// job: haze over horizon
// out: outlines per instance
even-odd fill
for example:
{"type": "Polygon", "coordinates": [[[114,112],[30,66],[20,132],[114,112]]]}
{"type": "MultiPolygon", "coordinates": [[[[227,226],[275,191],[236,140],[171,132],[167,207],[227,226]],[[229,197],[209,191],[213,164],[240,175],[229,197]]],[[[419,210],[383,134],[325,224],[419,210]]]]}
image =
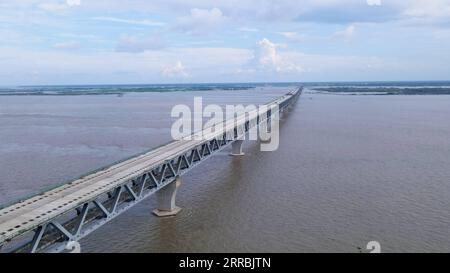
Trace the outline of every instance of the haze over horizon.
{"type": "Polygon", "coordinates": [[[241,1],[172,0],[158,1],[131,0],[126,3],[114,0],[5,0],[0,3],[0,85],[116,84],[165,83],[260,82],[388,81],[411,81],[446,80],[450,74],[450,57],[447,51],[450,46],[450,0],[390,0],[367,0],[241,1]]]}

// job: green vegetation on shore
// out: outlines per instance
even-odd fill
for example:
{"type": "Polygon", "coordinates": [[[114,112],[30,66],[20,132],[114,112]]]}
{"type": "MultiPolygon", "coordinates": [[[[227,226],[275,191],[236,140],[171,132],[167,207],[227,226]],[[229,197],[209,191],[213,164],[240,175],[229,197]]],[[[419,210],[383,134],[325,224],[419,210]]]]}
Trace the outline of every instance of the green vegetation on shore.
{"type": "Polygon", "coordinates": [[[313,90],[321,92],[337,93],[341,94],[356,95],[450,95],[450,87],[433,87],[411,88],[383,87],[373,87],[369,88],[365,87],[319,87],[317,88],[313,88],[313,90]]]}

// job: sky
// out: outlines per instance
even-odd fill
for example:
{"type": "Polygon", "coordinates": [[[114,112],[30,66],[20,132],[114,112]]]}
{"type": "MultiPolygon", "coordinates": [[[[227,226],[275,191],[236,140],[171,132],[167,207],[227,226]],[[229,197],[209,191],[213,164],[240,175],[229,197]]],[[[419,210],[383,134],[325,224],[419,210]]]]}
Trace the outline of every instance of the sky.
{"type": "Polygon", "coordinates": [[[450,80],[450,0],[222,0],[0,0],[0,86],[21,85],[183,83],[221,82],[297,82],[320,81],[395,81],[450,80]]]}

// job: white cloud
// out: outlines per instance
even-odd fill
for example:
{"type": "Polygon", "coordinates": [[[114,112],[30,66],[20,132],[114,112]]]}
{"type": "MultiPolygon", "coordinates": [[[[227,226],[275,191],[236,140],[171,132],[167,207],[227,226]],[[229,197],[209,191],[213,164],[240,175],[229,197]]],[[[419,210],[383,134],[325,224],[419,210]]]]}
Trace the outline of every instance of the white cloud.
{"type": "MultiPolygon", "coordinates": [[[[422,69],[425,78],[448,77],[448,58],[445,49],[449,47],[450,0],[304,0],[300,1],[238,0],[133,0],[126,3],[113,0],[79,1],[75,0],[0,0],[0,23],[9,27],[1,29],[2,47],[18,48],[18,51],[1,51],[3,65],[0,81],[13,82],[6,74],[11,75],[6,68],[17,67],[14,71],[18,76],[37,68],[41,80],[70,82],[75,79],[81,83],[102,81],[147,82],[171,79],[161,77],[162,68],[172,71],[180,59],[181,68],[189,67],[189,81],[237,80],[223,75],[237,71],[249,76],[238,80],[258,80],[295,78],[303,70],[302,77],[313,73],[318,77],[339,75],[350,80],[363,67],[378,68],[377,63],[364,62],[370,56],[385,58],[399,58],[398,63],[403,66],[413,55],[419,64],[416,68],[409,65],[398,73],[392,69],[380,76],[400,75],[402,79],[414,78],[408,72],[419,74],[422,69]],[[143,37],[152,26],[165,26],[172,26],[163,29],[172,47],[168,47],[156,37],[143,37]],[[263,39],[255,50],[248,49],[248,44],[255,35],[261,38],[268,35],[271,40],[263,39]],[[209,37],[188,37],[179,33],[169,33],[174,30],[192,34],[218,33],[209,37]],[[335,53],[347,54],[358,51],[359,56],[334,58],[335,53]],[[119,77],[112,73],[118,68],[132,73],[119,77]],[[333,39],[349,40],[356,37],[351,44],[333,43],[333,39]],[[277,38],[291,47],[284,47],[271,41],[277,38]],[[61,36],[60,32],[75,32],[76,35],[61,36]],[[47,11],[61,11],[62,16],[55,16],[47,11]],[[84,76],[72,77],[71,73],[77,73],[84,76]],[[36,27],[31,29],[24,27],[31,24],[36,27]],[[328,66],[340,72],[332,73],[328,66]],[[75,51],[82,43],[83,50],[75,51]],[[383,43],[383,39],[388,39],[392,43],[383,43]],[[301,41],[305,44],[295,44],[291,42],[301,41]],[[314,52],[319,55],[311,55],[306,52],[314,52]],[[115,45],[117,53],[111,50],[115,45]]],[[[22,79],[15,82],[27,84],[27,78],[22,79]]]]}
{"type": "Polygon", "coordinates": [[[194,8],[190,10],[190,14],[191,15],[177,18],[174,28],[183,32],[196,35],[201,34],[208,34],[212,32],[222,25],[222,24],[226,19],[221,10],[217,8],[212,8],[211,10],[194,8]]]}
{"type": "Polygon", "coordinates": [[[81,0],[67,0],[65,1],[51,1],[41,2],[37,4],[38,8],[39,8],[46,11],[55,12],[64,11],[70,8],[80,6],[81,4],[81,0]]]}
{"type": "Polygon", "coordinates": [[[173,66],[165,67],[161,72],[164,76],[174,78],[184,78],[189,77],[189,72],[188,74],[186,67],[180,62],[182,61],[177,61],[175,65],[173,66]]]}
{"type": "Polygon", "coordinates": [[[255,66],[259,69],[269,71],[274,71],[280,73],[300,73],[303,71],[302,67],[298,64],[291,61],[283,57],[278,53],[277,48],[278,46],[269,40],[265,38],[258,42],[258,46],[255,51],[255,55],[252,61],[255,66]]]}
{"type": "Polygon", "coordinates": [[[328,22],[344,24],[363,22],[409,21],[415,15],[427,17],[429,21],[434,21],[434,19],[450,21],[448,17],[450,4],[448,0],[392,0],[388,1],[376,0],[304,0],[300,1],[286,0],[271,1],[267,0],[217,0],[213,1],[207,0],[139,0],[127,1],[126,5],[122,1],[108,0],[85,1],[75,0],[1,0],[0,5],[3,13],[7,9],[15,10],[20,9],[31,10],[37,7],[52,11],[64,10],[70,7],[83,6],[83,10],[93,13],[106,14],[117,14],[130,12],[149,13],[159,13],[170,12],[174,17],[195,6],[198,10],[209,11],[217,9],[228,17],[241,23],[260,21],[293,21],[328,22]]]}
{"type": "Polygon", "coordinates": [[[91,18],[91,19],[99,21],[104,21],[118,23],[130,24],[148,26],[161,26],[165,25],[165,23],[146,19],[144,20],[137,20],[127,19],[112,17],[105,17],[101,16],[99,17],[95,17],[91,18]]]}
{"type": "Polygon", "coordinates": [[[448,20],[450,16],[450,1],[446,0],[415,0],[409,5],[407,5],[403,12],[403,16],[416,18],[418,17],[432,19],[444,19],[448,20]]]}
{"type": "Polygon", "coordinates": [[[0,80],[4,85],[45,84],[157,83],[168,83],[187,78],[180,76],[169,76],[180,70],[188,74],[189,82],[282,81],[287,81],[380,80],[394,80],[417,77],[437,80],[450,74],[449,66],[450,58],[448,54],[439,55],[439,59],[402,57],[386,58],[374,56],[341,56],[330,53],[316,54],[308,54],[287,48],[283,49],[268,40],[268,48],[275,47],[275,51],[269,49],[267,54],[276,57],[264,58],[259,52],[260,44],[255,51],[246,49],[209,47],[174,48],[158,51],[146,51],[140,54],[125,54],[108,51],[77,51],[76,54],[62,50],[46,51],[39,51],[14,47],[0,47],[0,59],[3,64],[0,68],[0,80]],[[39,78],[31,77],[31,71],[39,71],[39,78]],[[281,70],[286,67],[291,67],[291,73],[281,70]],[[260,59],[264,60],[265,67],[259,63],[260,59]],[[276,67],[281,68],[277,73],[276,67]],[[163,77],[163,70],[167,75],[163,77]],[[176,64],[181,60],[180,65],[176,64]]]}

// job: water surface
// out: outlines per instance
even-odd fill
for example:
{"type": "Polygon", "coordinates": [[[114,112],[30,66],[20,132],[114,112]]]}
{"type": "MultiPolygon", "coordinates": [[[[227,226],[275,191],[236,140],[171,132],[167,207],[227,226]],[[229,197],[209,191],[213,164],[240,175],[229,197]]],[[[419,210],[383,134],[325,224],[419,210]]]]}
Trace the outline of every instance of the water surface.
{"type": "MultiPolygon", "coordinates": [[[[230,157],[227,150],[215,156],[183,177],[183,183],[177,197],[177,204],[184,209],[174,218],[159,219],[150,214],[157,204],[152,196],[81,241],[84,252],[360,252],[370,240],[378,240],[384,252],[450,252],[450,155],[450,96],[343,96],[305,93],[294,108],[282,121],[280,149],[275,152],[260,152],[258,142],[246,142],[244,148],[246,157],[230,157]]],[[[286,92],[286,87],[267,87],[237,91],[208,91],[165,93],[131,93],[124,96],[2,96],[0,100],[0,204],[42,188],[78,176],[83,173],[169,141],[171,121],[169,114],[171,107],[178,103],[192,104],[193,95],[202,95],[206,103],[263,103],[286,92]]]]}

